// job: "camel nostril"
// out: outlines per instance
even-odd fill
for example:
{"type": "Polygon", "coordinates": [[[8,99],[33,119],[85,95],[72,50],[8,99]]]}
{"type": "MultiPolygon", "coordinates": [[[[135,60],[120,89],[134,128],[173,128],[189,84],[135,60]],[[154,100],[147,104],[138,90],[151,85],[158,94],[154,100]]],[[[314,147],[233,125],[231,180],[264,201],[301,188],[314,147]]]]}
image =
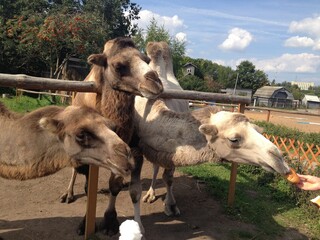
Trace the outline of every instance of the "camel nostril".
{"type": "Polygon", "coordinates": [[[151,71],[147,72],[144,76],[147,80],[155,81],[161,83],[161,80],[160,80],[158,75],[157,72],[153,71],[151,71]]]}

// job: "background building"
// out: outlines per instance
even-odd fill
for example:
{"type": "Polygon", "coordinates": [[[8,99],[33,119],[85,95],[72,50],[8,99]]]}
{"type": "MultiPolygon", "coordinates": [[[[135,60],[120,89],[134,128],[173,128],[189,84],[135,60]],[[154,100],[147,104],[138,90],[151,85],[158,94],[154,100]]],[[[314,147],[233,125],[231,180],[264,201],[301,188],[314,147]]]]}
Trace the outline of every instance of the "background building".
{"type": "Polygon", "coordinates": [[[319,109],[320,107],[320,101],[319,97],[318,97],[314,95],[305,95],[303,99],[302,100],[302,105],[303,105],[307,108],[315,109],[319,109]]]}
{"type": "Polygon", "coordinates": [[[291,108],[296,107],[294,103],[294,98],[291,92],[289,92],[286,88],[279,86],[265,86],[260,88],[254,93],[253,98],[254,102],[254,106],[272,107],[283,108],[291,108]]]}
{"type": "Polygon", "coordinates": [[[292,80],[291,85],[296,85],[298,86],[300,90],[309,90],[310,87],[314,87],[314,82],[297,82],[293,81],[292,80]]]}

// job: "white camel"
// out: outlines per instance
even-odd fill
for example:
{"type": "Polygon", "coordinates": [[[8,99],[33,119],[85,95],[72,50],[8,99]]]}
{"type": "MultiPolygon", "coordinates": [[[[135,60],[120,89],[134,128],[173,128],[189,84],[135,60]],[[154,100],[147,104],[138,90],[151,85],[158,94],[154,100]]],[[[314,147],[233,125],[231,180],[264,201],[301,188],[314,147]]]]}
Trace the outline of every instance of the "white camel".
{"type": "MultiPolygon", "coordinates": [[[[149,64],[150,67],[157,72],[165,90],[183,90],[179,83],[174,74],[173,67],[172,59],[169,46],[166,42],[149,42],[146,48],[146,52],[148,56],[151,60],[149,64]]],[[[163,101],[168,108],[177,112],[185,112],[189,111],[189,104],[187,100],[175,99],[163,99],[163,101]]],[[[153,172],[151,184],[149,189],[145,196],[143,197],[143,201],[151,203],[156,200],[155,188],[156,180],[158,173],[159,169],[159,165],[153,163],[153,172]]],[[[172,179],[175,170],[175,166],[171,169],[165,169],[163,175],[163,179],[172,179]]],[[[166,184],[167,190],[167,198],[173,203],[175,203],[175,199],[172,193],[172,185],[170,186],[166,184]]],[[[181,214],[177,207],[174,211],[175,216],[181,214]]],[[[140,98],[141,97],[136,97],[141,99],[138,101],[147,101],[140,98]]],[[[173,214],[166,211],[169,216],[173,214]]]]}
{"type": "MultiPolygon", "coordinates": [[[[172,186],[174,168],[178,166],[194,165],[206,162],[232,161],[233,162],[250,164],[260,166],[270,171],[275,171],[281,174],[285,174],[290,171],[289,167],[284,161],[281,154],[275,145],[268,140],[259,132],[259,128],[249,122],[245,115],[238,113],[225,112],[213,107],[209,107],[187,113],[179,113],[172,110],[174,107],[168,105],[168,100],[161,99],[155,100],[148,100],[140,97],[136,97],[135,108],[136,110],[135,121],[136,132],[140,138],[140,144],[144,157],[155,165],[165,168],[163,179],[166,185],[167,191],[165,202],[165,213],[168,215],[179,215],[180,213],[173,195],[172,186]]],[[[165,79],[167,69],[172,77],[173,73],[167,68],[163,57],[161,58],[161,54],[151,49],[158,44],[150,44],[147,49],[147,53],[151,59],[150,66],[157,71],[162,81],[165,79]]],[[[154,185],[158,167],[155,167],[152,184],[144,199],[145,201],[152,202],[155,198],[154,185]]],[[[170,99],[171,103],[175,101],[170,99]]]]}

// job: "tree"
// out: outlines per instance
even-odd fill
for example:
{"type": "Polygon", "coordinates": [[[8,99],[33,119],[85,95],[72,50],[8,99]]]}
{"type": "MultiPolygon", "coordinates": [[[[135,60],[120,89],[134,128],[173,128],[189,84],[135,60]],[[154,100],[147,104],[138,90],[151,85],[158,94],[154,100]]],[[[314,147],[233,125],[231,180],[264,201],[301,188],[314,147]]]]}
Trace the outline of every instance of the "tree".
{"type": "Polygon", "coordinates": [[[184,90],[188,90],[203,91],[207,91],[204,79],[202,79],[194,75],[187,75],[180,79],[179,78],[179,82],[181,86],[184,90]]]}
{"type": "Polygon", "coordinates": [[[249,61],[242,61],[237,67],[236,71],[238,75],[238,78],[237,87],[249,89],[252,89],[254,93],[258,88],[259,88],[269,83],[267,75],[262,71],[260,70],[256,70],[254,65],[249,61]]]}
{"type": "Polygon", "coordinates": [[[136,25],[131,22],[138,18],[140,7],[134,3],[130,3],[130,0],[100,0],[96,1],[90,0],[36,0],[32,1],[22,0],[18,0],[14,2],[10,0],[1,0],[5,2],[0,8],[1,15],[0,20],[1,24],[0,29],[0,72],[21,73],[40,75],[42,70],[49,70],[53,72],[65,57],[74,56],[84,59],[91,53],[100,51],[105,41],[112,38],[120,36],[127,36],[134,33],[136,25]]]}

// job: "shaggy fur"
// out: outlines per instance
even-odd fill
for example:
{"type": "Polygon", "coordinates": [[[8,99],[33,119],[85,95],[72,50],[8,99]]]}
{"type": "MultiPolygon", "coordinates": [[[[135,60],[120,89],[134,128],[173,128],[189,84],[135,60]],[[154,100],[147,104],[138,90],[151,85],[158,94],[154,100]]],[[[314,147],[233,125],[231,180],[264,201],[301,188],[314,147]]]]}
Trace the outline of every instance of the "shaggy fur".
{"type": "Polygon", "coordinates": [[[0,176],[9,179],[23,180],[36,178],[46,176],[54,173],[67,166],[79,166],[78,161],[86,163],[92,156],[95,160],[90,163],[96,164],[98,159],[102,160],[106,159],[107,155],[96,156],[96,153],[90,152],[92,148],[90,144],[94,144],[94,151],[98,153],[102,149],[104,154],[116,157],[113,164],[117,164],[126,170],[130,168],[128,158],[130,155],[128,146],[114,133],[106,127],[111,125],[100,115],[91,109],[75,107],[69,107],[65,109],[60,107],[54,106],[45,107],[26,114],[17,114],[10,111],[0,102],[0,145],[1,150],[0,155],[0,176]],[[101,133],[96,136],[92,126],[95,126],[101,133]],[[86,161],[80,156],[83,151],[85,156],[86,161]],[[110,146],[107,138],[114,143],[110,146]],[[82,137],[86,140],[81,142],[82,137]]]}
{"type": "MultiPolygon", "coordinates": [[[[123,141],[129,144],[132,138],[134,128],[133,124],[134,106],[135,94],[149,98],[154,98],[162,92],[163,88],[157,74],[148,66],[149,58],[137,50],[132,40],[128,38],[117,38],[107,42],[104,47],[103,54],[94,54],[88,57],[88,62],[94,65],[91,71],[84,81],[94,81],[97,85],[100,91],[98,94],[92,93],[77,93],[73,105],[84,105],[93,107],[105,117],[115,122],[115,131],[123,141]]],[[[109,183],[111,194],[108,207],[105,213],[101,228],[109,235],[115,235],[119,230],[119,224],[115,207],[116,198],[122,187],[122,179],[112,173],[109,183]]],[[[141,196],[136,194],[140,191],[140,179],[134,176],[139,168],[142,166],[142,160],[137,157],[133,172],[129,191],[133,203],[136,203],[141,196]]],[[[68,202],[73,199],[73,186],[75,175],[73,176],[66,194],[62,195],[61,199],[68,202]]],[[[84,233],[84,219],[77,230],[80,235],[84,233]]],[[[136,221],[141,225],[140,215],[134,214],[140,217],[136,221]]]]}

